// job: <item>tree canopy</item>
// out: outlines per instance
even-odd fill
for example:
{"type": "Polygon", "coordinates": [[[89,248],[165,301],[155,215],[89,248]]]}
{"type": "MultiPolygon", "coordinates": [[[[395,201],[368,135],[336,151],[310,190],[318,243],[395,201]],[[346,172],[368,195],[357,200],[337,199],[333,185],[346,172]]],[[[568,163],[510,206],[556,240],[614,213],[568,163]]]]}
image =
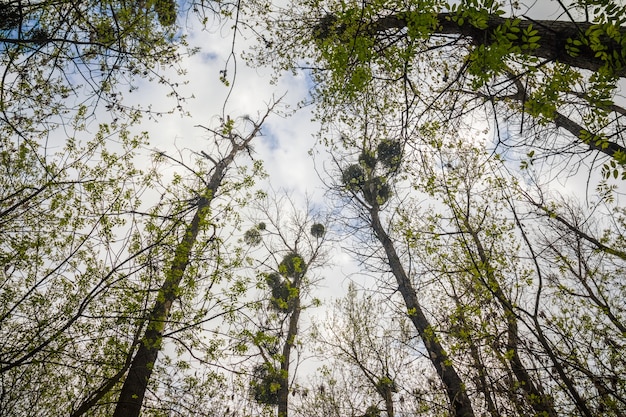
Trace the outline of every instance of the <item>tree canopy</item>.
{"type": "Polygon", "coordinates": [[[309,0],[233,2],[9,1],[0,3],[0,336],[0,415],[305,417],[324,416],[621,416],[626,414],[626,283],[625,139],[626,11],[623,2],[608,0],[559,1],[550,5],[519,1],[469,0],[356,1],[309,0]],[[271,88],[280,97],[283,80],[305,92],[294,109],[287,94],[248,115],[240,107],[254,92],[241,76],[240,52],[255,73],[272,73],[271,88]],[[215,116],[191,105],[185,94],[225,99],[215,116]],[[301,152],[315,161],[312,173],[286,149],[300,147],[311,131],[316,145],[301,152]],[[216,65],[213,84],[186,77],[187,67],[216,65]],[[175,109],[157,107],[151,85],[165,85],[175,109]],[[175,118],[192,121],[200,138],[179,138],[175,118]],[[311,108],[315,123],[284,129],[311,108]],[[298,189],[273,188],[297,178],[298,189]],[[193,45],[189,39],[209,39],[212,45],[193,45]],[[324,195],[311,189],[315,177],[324,195]],[[148,127],[159,113],[159,128],[148,127]]]}

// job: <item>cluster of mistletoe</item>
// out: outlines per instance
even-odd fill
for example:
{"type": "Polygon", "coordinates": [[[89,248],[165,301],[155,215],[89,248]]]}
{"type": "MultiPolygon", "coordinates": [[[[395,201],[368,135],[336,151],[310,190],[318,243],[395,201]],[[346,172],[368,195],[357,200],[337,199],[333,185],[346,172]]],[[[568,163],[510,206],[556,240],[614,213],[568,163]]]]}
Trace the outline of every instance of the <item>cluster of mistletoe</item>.
{"type": "Polygon", "coordinates": [[[359,156],[359,162],[349,166],[342,172],[342,180],[345,187],[349,190],[355,193],[361,193],[366,202],[373,206],[385,204],[391,195],[391,190],[388,182],[388,178],[396,173],[400,166],[402,155],[402,145],[399,141],[383,139],[378,144],[375,150],[364,149],[359,156]]]}

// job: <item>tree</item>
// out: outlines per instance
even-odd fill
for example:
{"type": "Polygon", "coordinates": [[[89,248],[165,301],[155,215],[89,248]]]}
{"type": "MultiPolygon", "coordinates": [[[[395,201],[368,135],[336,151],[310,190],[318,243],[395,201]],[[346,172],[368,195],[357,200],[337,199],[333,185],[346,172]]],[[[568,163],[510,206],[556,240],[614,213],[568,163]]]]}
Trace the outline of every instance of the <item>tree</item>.
{"type": "Polygon", "coordinates": [[[587,155],[616,163],[603,165],[603,175],[620,175],[624,161],[623,118],[626,113],[622,105],[614,100],[617,82],[624,77],[624,44],[623,9],[615,2],[580,1],[568,6],[561,3],[564,20],[550,21],[536,20],[519,11],[519,2],[512,2],[506,10],[504,3],[487,0],[463,2],[451,5],[441,1],[422,1],[413,3],[371,2],[366,5],[356,2],[308,2],[283,12],[293,18],[271,23],[280,28],[273,32],[281,51],[271,49],[268,53],[283,58],[270,61],[263,50],[258,61],[265,64],[275,63],[280,68],[298,66],[306,58],[317,82],[316,89],[319,117],[323,120],[340,120],[352,117],[344,112],[345,106],[360,100],[388,116],[393,114],[401,128],[398,134],[405,138],[420,128],[470,129],[478,120],[493,127],[492,145],[517,150],[521,156],[531,152],[534,159],[549,158],[552,165],[565,164],[563,155],[587,155]],[[562,129],[568,134],[557,134],[547,129],[547,124],[562,129]],[[588,21],[576,21],[575,16],[586,13],[588,21]]]}
{"type": "Polygon", "coordinates": [[[261,246],[251,251],[260,281],[258,285],[263,288],[262,299],[251,316],[255,319],[245,316],[245,322],[235,329],[235,333],[245,336],[241,346],[242,353],[247,352],[250,344],[258,353],[260,362],[254,361],[250,384],[252,397],[260,404],[277,408],[278,417],[289,416],[289,394],[297,391],[295,373],[301,358],[301,350],[306,349],[302,342],[303,336],[300,331],[302,312],[319,304],[318,300],[310,298],[315,282],[315,270],[323,266],[327,258],[326,248],[328,241],[329,218],[320,213],[313,212],[310,204],[305,204],[306,210],[299,209],[291,195],[272,196],[259,200],[255,212],[255,226],[244,233],[244,241],[252,247],[261,246]]]}
{"type": "Polygon", "coordinates": [[[545,351],[546,355],[573,401],[576,411],[582,415],[593,415],[597,414],[620,415],[624,413],[623,378],[617,373],[625,364],[613,354],[623,339],[623,309],[614,307],[614,296],[624,291],[623,283],[614,278],[623,268],[624,254],[614,246],[623,239],[621,211],[612,200],[602,200],[588,208],[571,201],[553,202],[550,209],[524,191],[522,199],[536,209],[535,213],[541,217],[539,225],[545,231],[537,238],[524,234],[528,250],[535,255],[535,270],[540,286],[535,298],[535,310],[531,317],[534,334],[545,351]],[[576,320],[571,320],[571,307],[576,309],[576,320]],[[548,311],[543,310],[543,306],[555,306],[548,311]],[[597,209],[604,205],[609,211],[597,209]],[[596,363],[608,364],[597,368],[596,363]],[[542,249],[546,255],[538,255],[542,249]]]}
{"type": "Polygon", "coordinates": [[[153,250],[152,246],[132,247],[131,241],[120,242],[115,239],[121,230],[134,231],[141,219],[131,214],[139,210],[141,196],[154,176],[152,169],[142,173],[131,164],[138,148],[143,145],[145,138],[131,136],[125,128],[119,132],[121,150],[113,154],[105,146],[111,132],[108,125],[102,125],[97,135],[84,145],[71,140],[57,153],[49,152],[44,145],[26,141],[15,144],[8,135],[2,137],[0,184],[0,296],[2,303],[0,310],[0,393],[1,414],[19,415],[23,414],[42,415],[58,412],[69,414],[82,393],[70,389],[60,392],[57,385],[95,389],[101,377],[114,374],[125,365],[127,347],[133,343],[137,305],[141,305],[142,297],[136,290],[143,287],[139,281],[127,285],[124,280],[131,273],[142,269],[139,259],[153,250]],[[129,194],[128,189],[134,189],[138,194],[129,194]]]}
{"type": "Polygon", "coordinates": [[[249,143],[261,126],[247,119],[253,125],[248,137],[238,135],[232,120],[215,133],[222,139],[212,156],[201,152],[192,178],[175,177],[160,189],[158,168],[170,157],[158,152],[154,167],[143,173],[132,167],[136,149],[144,145],[144,138],[131,137],[126,130],[120,134],[124,147],[119,155],[105,150],[110,127],[104,124],[95,139],[83,146],[70,141],[62,153],[46,155],[44,146],[32,150],[26,143],[15,149],[8,138],[3,153],[1,221],[0,257],[3,274],[0,282],[2,337],[0,345],[1,410],[9,414],[47,415],[59,412],[74,416],[86,414],[111,415],[128,372],[155,374],[156,380],[145,379],[141,388],[149,384],[161,395],[149,399],[150,407],[181,410],[199,401],[219,401],[221,376],[211,367],[189,370],[191,363],[206,365],[220,355],[217,342],[206,337],[206,326],[236,309],[237,288],[229,288],[230,262],[238,263],[236,253],[219,254],[227,249],[220,226],[233,220],[230,198],[246,201],[236,193],[253,183],[260,167],[256,163],[251,174],[233,159],[239,154],[247,155],[249,143]],[[160,283],[167,267],[183,269],[185,273],[160,283]],[[158,349],[166,343],[174,350],[156,360],[158,349]],[[142,370],[141,359],[151,354],[154,362],[142,370]],[[198,192],[216,184],[207,198],[198,192]],[[145,196],[152,201],[157,193],[156,204],[143,202],[145,196]],[[158,327],[158,338],[149,339],[158,327]],[[195,213],[196,222],[185,220],[195,213]],[[189,252],[182,253],[181,240],[189,252]],[[176,300],[179,308],[171,308],[176,300]]]}
{"type": "MultiPolygon", "coordinates": [[[[112,120],[127,118],[135,121],[141,114],[140,110],[127,107],[123,102],[122,86],[131,91],[137,88],[133,85],[139,78],[157,79],[164,84],[170,82],[158,73],[157,67],[177,65],[186,42],[177,34],[175,1],[155,0],[133,4],[116,1],[94,2],[59,1],[54,3],[37,1],[4,1],[0,7],[0,14],[3,18],[0,27],[0,58],[3,70],[0,91],[0,119],[9,133],[23,139],[38,135],[48,136],[60,126],[65,126],[75,117],[89,118],[102,108],[113,114],[112,120]]],[[[175,84],[170,85],[175,93],[175,84]]]]}
{"type": "MultiPolygon", "coordinates": [[[[432,144],[433,150],[427,151],[408,140],[394,147],[381,144],[389,142],[387,126],[369,115],[359,104],[362,121],[356,134],[346,124],[332,151],[340,171],[335,189],[349,198],[347,223],[362,240],[356,251],[372,271],[392,274],[395,283],[381,284],[402,296],[406,310],[446,391],[453,415],[470,415],[486,412],[492,415],[593,415],[608,410],[620,414],[618,383],[610,389],[591,364],[601,361],[601,351],[613,351],[606,341],[587,349],[580,345],[595,339],[590,333],[585,336],[584,341],[576,339],[574,329],[611,328],[609,340],[619,339],[621,320],[611,306],[609,292],[622,293],[621,284],[605,281],[603,270],[611,270],[624,259],[613,243],[606,246],[594,236],[603,232],[586,233],[575,225],[588,223],[581,220],[566,220],[542,203],[517,192],[523,189],[507,169],[508,163],[455,136],[442,136],[440,130],[422,131],[421,137],[414,139],[432,144]],[[552,221],[560,234],[544,241],[548,227],[537,228],[537,214],[552,221]],[[603,253],[590,267],[586,257],[591,255],[579,246],[582,241],[603,253]],[[547,283],[546,276],[564,276],[558,270],[563,261],[575,276],[547,283]],[[577,313],[565,306],[557,308],[561,294],[571,304],[582,303],[577,313]],[[576,237],[572,244],[555,251],[563,242],[563,229],[576,237]],[[393,149],[400,162],[389,165],[389,149],[393,149]],[[570,365],[582,371],[581,377],[571,378],[570,365]],[[586,327],[590,317],[598,317],[594,325],[586,327]],[[608,313],[589,312],[595,308],[605,308],[608,313]],[[599,289],[605,285],[612,289],[608,292],[599,289]],[[596,397],[583,394],[597,391],[596,397]],[[595,284],[580,284],[592,279],[595,284]],[[583,302],[588,297],[595,301],[590,303],[583,302]]],[[[609,216],[600,223],[618,224],[609,216]]]]}
{"type": "MultiPolygon", "coordinates": [[[[613,242],[622,238],[619,226],[593,232],[586,228],[598,224],[616,224],[613,213],[603,219],[595,208],[583,218],[578,210],[568,210],[569,220],[544,204],[516,190],[522,189],[497,160],[490,160],[490,155],[457,141],[446,143],[438,153],[429,153],[418,165],[405,167],[405,181],[409,179],[415,194],[398,200],[390,193],[384,204],[398,214],[386,229],[381,226],[381,197],[375,200],[367,196],[367,186],[382,171],[345,169],[341,182],[359,208],[363,222],[370,222],[372,232],[384,250],[380,268],[386,261],[397,282],[390,288],[402,294],[412,320],[436,369],[436,359],[445,354],[446,367],[452,366],[470,400],[468,413],[487,412],[491,415],[596,415],[600,413],[619,415],[623,412],[620,377],[613,372],[623,365],[608,353],[623,343],[621,314],[614,308],[614,296],[623,292],[623,285],[613,279],[624,258],[613,242]],[[429,332],[421,331],[413,306],[429,313],[429,332]],[[596,363],[610,363],[609,369],[598,369],[596,363]],[[614,236],[602,242],[593,235],[614,236]],[[414,275],[401,273],[407,264],[414,275]],[[601,341],[591,333],[608,335],[601,341]],[[436,340],[440,350],[426,339],[436,340]],[[426,204],[429,198],[436,199],[432,204],[426,204]],[[417,302],[412,303],[411,289],[417,302]],[[401,253],[395,247],[407,248],[401,253]]],[[[464,411],[448,393],[449,402],[456,416],[464,411]]],[[[438,371],[449,394],[454,385],[438,371]]],[[[371,265],[374,252],[364,253],[371,265]]],[[[387,177],[387,183],[393,191],[393,177],[387,177]]]]}
{"type": "Polygon", "coordinates": [[[271,107],[258,123],[247,119],[252,126],[251,132],[243,136],[234,131],[234,122],[227,118],[220,131],[212,130],[226,150],[217,150],[217,156],[201,153],[213,165],[206,174],[196,173],[201,185],[193,202],[194,212],[191,221],[184,223],[184,231],[175,245],[161,284],[145,322],[145,330],[136,348],[117,401],[114,416],[139,416],[150,379],[160,351],[163,347],[164,332],[169,321],[173,304],[181,295],[185,284],[183,280],[191,262],[194,246],[198,245],[201,235],[211,229],[212,208],[226,180],[228,171],[234,163],[236,156],[248,153],[252,141],[259,133],[262,124],[270,113],[271,107]]]}
{"type": "Polygon", "coordinates": [[[70,88],[77,73],[99,72],[85,86],[94,102],[105,99],[115,114],[125,112],[116,78],[126,67],[132,77],[150,76],[154,65],[176,62],[180,39],[175,35],[174,12],[180,3],[156,0],[134,4],[7,1],[0,6],[0,54],[6,65],[0,98],[5,123],[0,127],[0,402],[1,415],[137,415],[141,413],[215,416],[259,414],[368,417],[401,415],[621,416],[626,414],[624,274],[626,213],[607,177],[624,175],[623,109],[614,92],[624,76],[624,11],[611,1],[582,1],[562,8],[568,19],[549,23],[488,0],[468,0],[457,6],[438,2],[299,2],[274,27],[275,38],[259,32],[274,65],[288,65],[310,52],[315,61],[316,97],[323,126],[320,136],[336,166],[330,184],[345,217],[338,228],[307,206],[302,212],[289,196],[268,199],[248,191],[261,173],[260,161],[243,162],[272,107],[257,121],[224,117],[217,129],[208,128],[207,146],[177,157],[158,151],[145,173],[133,167],[133,159],[147,138],[128,133],[139,113],[131,109],[129,118],[101,124],[92,139],[82,142],[98,106],[72,106],[80,90],[70,88]],[[297,368],[312,347],[305,326],[318,279],[315,269],[325,263],[329,229],[351,239],[363,272],[378,277],[374,296],[361,298],[353,289],[339,303],[330,327],[313,333],[328,356],[317,377],[305,382],[297,368]],[[584,202],[561,197],[534,169],[542,157],[552,176],[574,155],[580,168],[586,155],[605,161],[598,189],[584,202]],[[61,124],[68,133],[60,153],[52,153],[46,142],[61,124]],[[252,200],[258,205],[246,229],[241,209],[252,200]],[[120,136],[118,153],[106,149],[109,136],[120,136]],[[185,171],[170,176],[161,169],[168,162],[185,171]],[[550,125],[567,131],[566,136],[546,136],[550,125]],[[584,21],[574,13],[587,11],[590,17],[584,21]],[[150,55],[149,46],[166,53],[150,55]]]}
{"type": "MultiPolygon", "coordinates": [[[[356,227],[367,226],[368,232],[382,248],[383,253],[380,257],[381,267],[396,280],[393,289],[401,295],[405,304],[407,317],[412,323],[424,345],[433,366],[445,389],[451,412],[458,416],[474,416],[474,411],[466,390],[466,384],[458,372],[454,363],[443,345],[422,304],[411,278],[404,265],[409,259],[403,259],[381,219],[381,211],[393,198],[393,178],[397,175],[402,157],[402,143],[398,146],[384,146],[385,140],[379,141],[370,137],[365,137],[360,142],[359,162],[346,167],[339,165],[342,170],[340,192],[350,195],[361,222],[356,227]],[[388,154],[388,149],[393,149],[393,155],[388,154]],[[392,164],[388,163],[397,160],[392,164]]],[[[370,244],[370,252],[361,255],[368,259],[379,250],[376,244],[370,244]]]]}
{"type": "MultiPolygon", "coordinates": [[[[515,290],[515,278],[523,279],[523,272],[516,277],[516,271],[524,271],[517,258],[519,244],[506,235],[515,225],[506,217],[506,209],[501,202],[505,197],[499,191],[507,186],[508,177],[499,174],[493,182],[485,174],[492,166],[479,156],[480,152],[459,145],[459,155],[454,158],[454,170],[431,175],[431,183],[424,190],[440,198],[446,209],[442,210],[441,221],[434,221],[437,240],[433,247],[427,248],[445,257],[446,263],[434,261],[430,267],[450,277],[449,286],[453,303],[446,321],[450,324],[449,335],[457,340],[455,351],[462,353],[466,348],[474,364],[472,373],[478,372],[476,389],[483,394],[487,408],[491,415],[511,413],[542,415],[557,415],[552,395],[548,394],[525,356],[525,341],[520,329],[522,320],[519,309],[524,303],[515,290]],[[489,381],[497,381],[497,372],[504,372],[500,380],[507,381],[508,387],[501,387],[489,381]],[[500,362],[501,370],[491,369],[488,365],[500,362]],[[493,352],[485,352],[479,347],[485,343],[493,352]],[[492,324],[496,327],[490,331],[484,329],[492,324]],[[506,399],[508,392],[516,392],[506,399]],[[499,407],[509,407],[507,412],[499,407]]],[[[423,170],[430,168],[425,164],[423,170]]]]}
{"type": "MultiPolygon", "coordinates": [[[[484,410],[492,415],[513,414],[557,415],[563,413],[595,414],[620,401],[604,384],[600,389],[592,381],[599,379],[589,364],[600,360],[571,338],[572,329],[588,321],[586,312],[574,317],[566,307],[553,314],[578,324],[558,331],[540,315],[538,306],[557,302],[550,296],[561,291],[557,285],[548,296],[544,272],[563,262],[554,258],[545,264],[540,262],[542,251],[518,215],[517,195],[505,192],[505,184],[515,184],[506,169],[512,167],[510,160],[519,161],[523,170],[544,158],[551,175],[567,164],[579,170],[581,159],[570,165],[572,154],[604,159],[603,178],[624,173],[623,108],[614,102],[616,83],[624,77],[623,10],[613,2],[579,2],[569,8],[561,4],[568,20],[549,23],[516,16],[514,4],[508,17],[500,4],[490,1],[470,1],[451,6],[443,2],[393,3],[311,2],[285,12],[294,19],[282,19],[276,34],[280,67],[298,67],[304,56],[311,59],[319,107],[318,115],[324,126],[320,135],[339,167],[335,188],[351,199],[350,224],[364,241],[373,236],[381,247],[359,252],[372,268],[382,272],[386,266],[396,280],[392,288],[402,295],[407,311],[446,390],[453,415],[473,415],[484,410]],[[494,149],[507,145],[520,154],[508,153],[502,168],[484,174],[475,159],[488,166],[490,160],[468,142],[494,149]],[[410,243],[416,226],[403,227],[403,221],[413,226],[420,199],[434,199],[437,213],[421,224],[419,243],[410,243]],[[383,161],[380,145],[387,139],[398,144],[400,163],[393,169],[383,161]],[[572,379],[566,370],[574,361],[587,377],[572,379]],[[566,129],[567,135],[545,136],[547,124],[566,129]],[[550,377],[548,368],[536,365],[537,353],[558,371],[550,377]],[[583,395],[594,386],[603,405],[583,395]],[[589,21],[576,21],[573,14],[581,10],[591,16],[589,21]],[[488,134],[491,120],[492,138],[479,139],[478,123],[488,134]],[[420,283],[430,276],[440,294],[420,283]],[[565,351],[558,347],[564,340],[571,347],[565,351]],[[531,289],[519,288],[520,282],[527,282],[531,289]],[[567,354],[587,359],[572,361],[567,354]],[[406,206],[406,218],[397,219],[406,206]],[[448,147],[461,155],[444,152],[448,147]]],[[[580,240],[599,247],[600,240],[574,232],[580,240]]],[[[583,270],[580,249],[572,256],[557,255],[572,260],[583,270]]],[[[595,269],[588,269],[572,281],[585,282],[595,269]]],[[[608,253],[619,258],[612,245],[608,253]]],[[[567,291],[569,297],[577,297],[577,291],[567,291]]],[[[262,51],[259,61],[268,63],[262,51]]],[[[567,220],[562,226],[577,224],[567,220]]]]}
{"type": "MultiPolygon", "coordinates": [[[[138,122],[143,109],[125,107],[120,85],[135,90],[134,81],[145,77],[170,86],[181,110],[182,97],[177,96],[175,86],[159,74],[159,66],[176,66],[187,45],[176,24],[177,8],[185,4],[158,0],[133,4],[114,2],[4,2],[0,7],[0,41],[4,72],[0,97],[3,135],[2,156],[8,167],[2,179],[7,184],[2,213],[7,233],[2,245],[4,275],[0,285],[7,310],[2,309],[2,330],[23,335],[24,339],[7,340],[1,353],[2,409],[15,414],[51,413],[112,415],[114,406],[124,409],[128,395],[137,414],[149,384],[159,393],[148,400],[150,407],[179,410],[214,394],[220,376],[209,370],[188,372],[190,361],[206,364],[219,354],[214,342],[201,335],[207,323],[235,310],[228,302],[229,256],[221,256],[223,234],[217,229],[233,217],[221,212],[222,224],[217,219],[218,212],[231,206],[220,199],[253,182],[253,176],[234,163],[235,155],[250,153],[249,143],[261,127],[254,123],[249,138],[235,133],[234,121],[227,119],[217,134],[216,154],[201,153],[191,178],[175,176],[170,184],[159,184],[160,176],[156,168],[145,175],[131,166],[137,148],[145,145],[145,137],[131,138],[128,126],[138,122]],[[96,139],[86,145],[79,145],[93,118],[102,108],[110,114],[109,124],[102,120],[96,139]],[[105,150],[106,140],[119,133],[121,156],[105,150]],[[66,143],[66,153],[52,156],[47,149],[49,141],[66,143]],[[175,354],[158,356],[164,338],[175,347],[175,354]],[[159,200],[153,208],[142,202],[144,192],[159,200]],[[64,395],[53,392],[52,386],[68,386],[64,395]],[[212,287],[221,285],[219,296],[211,293],[212,287]],[[39,395],[22,395],[30,389],[39,395]],[[161,271],[170,271],[164,282],[161,271]]],[[[174,159],[163,153],[157,153],[155,164],[174,159]]],[[[212,10],[204,4],[202,13],[212,10]]]]}
{"type": "Polygon", "coordinates": [[[606,215],[592,207],[589,211],[567,205],[569,221],[554,212],[536,211],[538,204],[521,185],[502,168],[502,163],[477,149],[470,149],[459,141],[456,146],[449,143],[438,153],[423,159],[418,171],[422,186],[416,188],[440,201],[436,215],[409,205],[399,221],[410,246],[413,265],[440,285],[440,289],[430,293],[438,307],[441,339],[448,345],[452,356],[473,364],[461,371],[468,376],[468,390],[477,390],[485,401],[483,405],[491,415],[619,415],[624,412],[620,393],[614,389],[621,384],[612,371],[599,369],[594,364],[609,361],[599,352],[613,352],[612,342],[618,335],[621,324],[610,300],[623,291],[622,284],[607,279],[623,260],[619,253],[613,253],[611,238],[603,251],[592,236],[603,233],[621,235],[613,227],[599,232],[596,227],[616,221],[613,214],[606,215]],[[601,341],[591,334],[599,331],[612,335],[601,341]],[[592,255],[586,244],[603,254],[597,257],[592,255]],[[616,384],[611,389],[601,373],[616,384]]]}

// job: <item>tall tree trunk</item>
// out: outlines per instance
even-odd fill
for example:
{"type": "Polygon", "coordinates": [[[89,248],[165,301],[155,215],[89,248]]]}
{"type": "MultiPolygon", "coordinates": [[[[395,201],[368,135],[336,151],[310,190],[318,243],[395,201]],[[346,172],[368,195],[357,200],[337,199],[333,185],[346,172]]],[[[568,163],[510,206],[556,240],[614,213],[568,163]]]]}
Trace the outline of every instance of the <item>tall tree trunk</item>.
{"type": "Polygon", "coordinates": [[[385,409],[387,416],[388,417],[395,417],[393,399],[392,395],[393,391],[393,386],[391,385],[385,385],[383,388],[383,395],[385,403],[385,409]]]}
{"type": "MultiPolygon", "coordinates": [[[[297,290],[297,295],[293,300],[293,308],[291,312],[286,339],[282,350],[281,367],[281,386],[278,392],[278,417],[288,417],[289,389],[289,370],[292,350],[295,345],[296,338],[298,334],[298,326],[301,309],[301,290],[302,280],[308,270],[308,263],[301,271],[297,271],[293,279],[292,287],[297,290]]],[[[315,257],[309,260],[309,265],[315,257]]]]}
{"type": "Polygon", "coordinates": [[[148,323],[146,330],[133,360],[126,378],[113,417],[130,417],[139,415],[148,383],[162,345],[162,335],[173,303],[179,294],[179,286],[185,271],[189,263],[190,254],[197,239],[198,234],[210,211],[210,204],[216,192],[228,166],[232,160],[232,156],[217,165],[204,195],[199,201],[196,212],[191,222],[187,227],[184,235],[175,250],[173,262],[158,293],[152,309],[147,319],[148,323]]]}
{"type": "Polygon", "coordinates": [[[210,212],[210,205],[220,186],[228,168],[240,151],[249,149],[249,143],[258,133],[262,123],[269,113],[269,109],[260,123],[256,125],[252,133],[244,138],[234,134],[223,135],[230,140],[231,151],[222,159],[216,162],[206,154],[202,154],[213,161],[215,165],[213,172],[201,198],[198,203],[197,209],[191,223],[187,225],[184,235],[176,247],[172,264],[158,293],[151,311],[147,319],[148,325],[131,364],[120,394],[113,417],[135,417],[139,416],[149,381],[160,350],[162,346],[162,335],[169,316],[171,306],[179,294],[179,287],[185,271],[189,263],[190,256],[198,235],[210,212]]]}
{"type": "Polygon", "coordinates": [[[401,262],[391,239],[386,232],[381,223],[379,215],[379,207],[375,205],[369,209],[371,224],[377,238],[381,243],[386,253],[389,264],[398,284],[398,289],[404,299],[408,312],[409,317],[421,338],[429,355],[430,360],[433,365],[443,384],[455,417],[473,417],[474,415],[471,402],[465,390],[465,385],[455,369],[447,353],[439,341],[428,319],[425,315],[418,300],[416,292],[401,262]]]}
{"type": "MultiPolygon", "coordinates": [[[[289,370],[291,351],[295,344],[295,340],[298,332],[298,323],[301,309],[300,306],[300,295],[298,294],[294,301],[293,311],[289,319],[289,324],[287,336],[282,352],[281,369],[281,386],[278,392],[278,417],[288,417],[289,380],[289,370]]],[[[299,279],[294,281],[294,287],[300,290],[299,285],[299,279]]]]}

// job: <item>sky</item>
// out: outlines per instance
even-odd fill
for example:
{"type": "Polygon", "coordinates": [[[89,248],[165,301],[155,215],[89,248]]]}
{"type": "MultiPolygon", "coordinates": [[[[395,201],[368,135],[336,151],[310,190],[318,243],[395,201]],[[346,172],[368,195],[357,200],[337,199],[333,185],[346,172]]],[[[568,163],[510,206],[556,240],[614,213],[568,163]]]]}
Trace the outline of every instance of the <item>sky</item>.
{"type": "MultiPolygon", "coordinates": [[[[145,118],[135,129],[148,132],[150,142],[142,156],[148,164],[150,153],[156,150],[176,155],[182,150],[186,153],[203,150],[208,134],[199,125],[216,127],[221,117],[227,115],[234,119],[245,116],[256,119],[266,111],[268,104],[282,97],[279,109],[285,114],[272,114],[263,126],[262,134],[254,143],[254,157],[263,160],[273,190],[287,189],[304,208],[305,196],[311,197],[314,204],[320,207],[327,206],[324,186],[317,171],[323,172],[326,152],[321,148],[314,161],[309,152],[315,145],[319,124],[312,120],[312,107],[305,107],[293,112],[309,95],[310,81],[304,72],[282,74],[276,83],[272,82],[273,70],[266,68],[252,68],[246,65],[239,55],[255,41],[252,37],[246,40],[241,34],[236,38],[234,56],[231,56],[232,32],[227,23],[222,29],[202,30],[193,17],[186,23],[190,45],[201,47],[200,52],[184,59],[181,65],[187,72],[181,78],[171,69],[161,70],[180,84],[179,91],[182,96],[190,98],[183,104],[186,115],[176,112],[153,119],[145,118]],[[218,80],[226,62],[232,89],[218,80]],[[236,80],[230,77],[235,71],[236,60],[236,80]]],[[[315,291],[315,296],[323,300],[326,306],[330,306],[332,299],[344,294],[351,279],[363,284],[374,279],[359,273],[360,268],[349,252],[337,244],[332,251],[333,257],[330,267],[319,274],[325,278],[315,291]]],[[[155,110],[166,111],[176,106],[175,100],[167,97],[168,90],[159,84],[142,81],[135,92],[126,96],[126,104],[152,105],[155,110]]],[[[558,18],[558,1],[539,0],[534,2],[528,17],[550,19],[558,18]]],[[[578,175],[554,184],[561,191],[579,193],[587,187],[585,175],[578,175]]],[[[326,307],[309,310],[320,321],[324,319],[326,307]]],[[[303,367],[304,371],[310,371],[316,363],[303,367]]],[[[311,318],[303,316],[305,322],[311,318]]]]}
{"type": "MultiPolygon", "coordinates": [[[[186,58],[181,66],[188,71],[184,78],[189,83],[178,88],[182,96],[191,97],[183,106],[191,117],[183,117],[178,113],[164,116],[155,121],[144,120],[140,128],[150,132],[150,140],[153,147],[160,150],[171,149],[175,146],[193,149],[206,134],[198,125],[216,127],[222,114],[234,118],[249,116],[255,120],[266,111],[268,104],[281,98],[277,111],[288,112],[309,95],[304,74],[284,74],[276,85],[271,84],[272,70],[263,68],[249,68],[238,55],[251,43],[240,36],[236,42],[236,76],[232,88],[220,82],[219,77],[230,54],[231,34],[194,30],[192,26],[189,39],[191,46],[199,46],[203,49],[197,54],[186,58]]],[[[275,188],[287,188],[301,190],[312,189],[319,184],[308,152],[313,145],[317,125],[311,121],[310,108],[304,108],[288,117],[277,114],[272,115],[262,129],[263,134],[253,146],[259,159],[263,160],[275,188]]],[[[141,103],[151,103],[156,107],[165,109],[175,104],[172,99],[168,104],[164,99],[165,88],[146,83],[140,86],[134,100],[141,103]]],[[[232,56],[228,66],[229,80],[235,71],[232,56]]]]}
{"type": "MultiPolygon", "coordinates": [[[[231,30],[211,31],[202,30],[191,17],[187,25],[190,47],[200,46],[200,52],[184,59],[182,66],[187,72],[182,78],[177,76],[173,70],[166,70],[174,80],[181,79],[179,91],[182,96],[190,98],[184,104],[184,109],[190,116],[184,116],[177,112],[150,120],[145,118],[137,129],[148,132],[150,141],[146,154],[153,150],[165,151],[172,155],[177,155],[181,149],[196,151],[202,150],[208,135],[199,125],[216,127],[223,114],[233,118],[249,116],[255,121],[264,114],[269,104],[280,98],[280,103],[264,124],[261,135],[253,143],[253,157],[262,161],[269,178],[260,187],[270,186],[276,191],[287,190],[304,209],[306,198],[310,199],[315,208],[324,209],[327,205],[324,186],[316,170],[316,163],[322,169],[324,151],[320,152],[321,157],[312,158],[309,152],[314,147],[319,124],[312,120],[312,107],[304,107],[296,110],[302,101],[309,98],[310,81],[303,72],[283,74],[276,83],[272,82],[273,70],[266,68],[251,68],[244,63],[239,55],[255,41],[239,35],[235,43],[236,70],[231,52],[232,34],[231,30]],[[219,79],[226,61],[232,88],[223,84],[219,79]],[[230,76],[236,72],[234,83],[230,76]]],[[[155,110],[166,110],[175,106],[175,100],[165,98],[168,91],[165,87],[145,81],[139,84],[137,91],[127,97],[128,102],[146,106],[149,102],[155,110]]],[[[348,253],[337,248],[333,257],[333,277],[346,276],[354,273],[358,268],[348,253]]],[[[318,296],[323,299],[339,296],[347,289],[348,279],[333,280],[333,285],[321,284],[318,296]]]]}
{"type": "MultiPolygon", "coordinates": [[[[272,83],[272,69],[248,67],[239,56],[256,41],[253,37],[246,38],[239,33],[235,42],[234,60],[231,54],[232,32],[228,23],[220,29],[203,30],[193,16],[186,20],[185,29],[188,33],[190,46],[200,46],[200,52],[190,57],[186,57],[181,65],[188,73],[182,77],[176,76],[173,71],[164,70],[181,83],[179,91],[183,97],[191,97],[182,105],[191,116],[181,116],[178,112],[160,117],[156,120],[143,119],[140,128],[149,132],[151,147],[165,151],[183,148],[196,149],[206,135],[197,125],[216,126],[221,115],[227,115],[233,118],[249,115],[253,118],[263,113],[270,102],[282,96],[280,110],[295,109],[301,101],[308,98],[310,85],[305,74],[300,72],[295,75],[288,73],[282,74],[276,84],[272,83]],[[231,89],[219,81],[220,71],[224,69],[227,61],[228,76],[231,81],[236,68],[236,77],[231,89]],[[185,80],[188,84],[182,85],[185,80]]],[[[287,117],[275,114],[269,118],[263,129],[263,135],[254,145],[257,156],[264,161],[274,189],[287,188],[298,193],[312,193],[318,198],[322,197],[322,185],[309,152],[315,143],[315,135],[319,128],[318,124],[312,121],[311,107],[305,107],[287,117]]],[[[163,86],[145,81],[139,84],[139,90],[128,97],[128,103],[151,104],[155,110],[166,110],[176,106],[174,100],[165,97],[168,92],[163,86]]],[[[558,2],[554,0],[534,2],[529,10],[521,9],[521,13],[531,18],[552,19],[560,15],[558,2]]]]}

